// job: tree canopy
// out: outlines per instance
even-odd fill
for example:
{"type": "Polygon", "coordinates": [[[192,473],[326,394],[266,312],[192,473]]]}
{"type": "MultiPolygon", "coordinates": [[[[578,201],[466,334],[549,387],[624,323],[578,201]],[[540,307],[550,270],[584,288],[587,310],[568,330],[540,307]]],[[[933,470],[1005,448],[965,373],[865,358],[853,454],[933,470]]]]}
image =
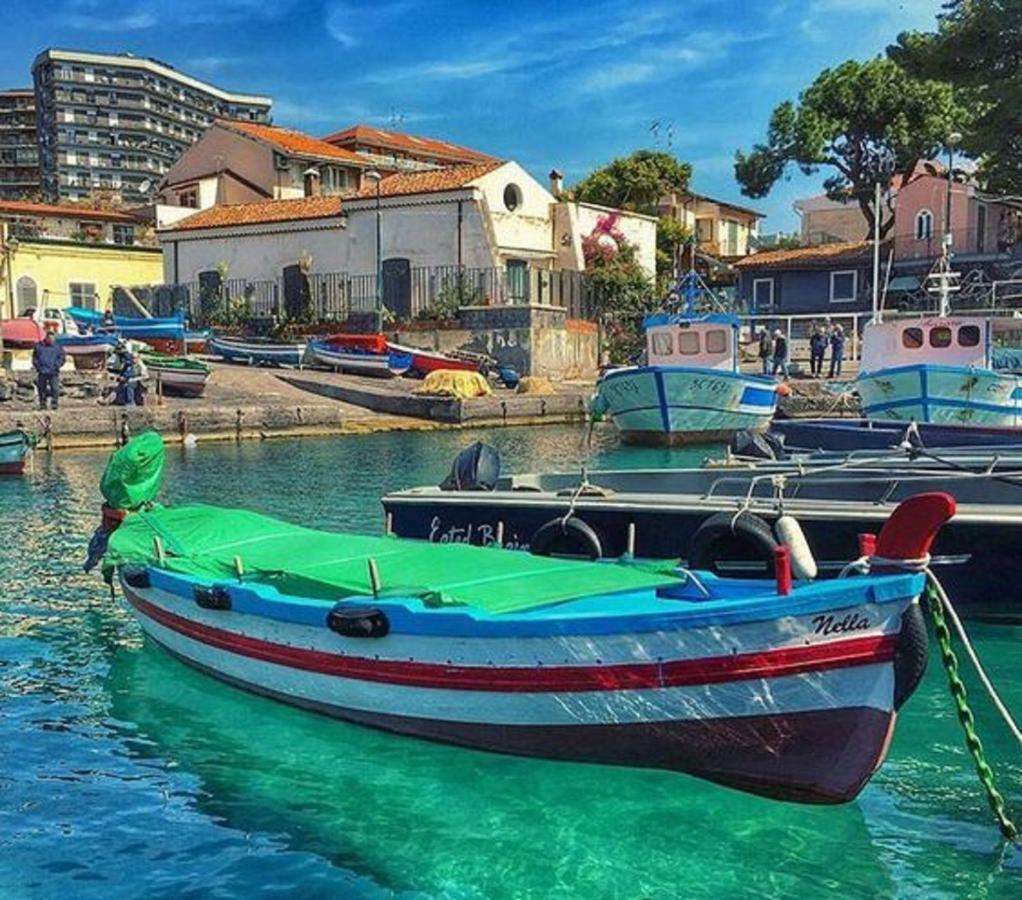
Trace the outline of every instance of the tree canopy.
{"type": "Polygon", "coordinates": [[[1022,193],[1022,5],[1016,0],[951,0],[938,17],[936,31],[927,33],[912,32],[899,35],[896,43],[888,48],[888,55],[914,77],[944,80],[952,85],[960,102],[975,112],[972,121],[963,129],[963,150],[980,160],[980,172],[988,189],[1008,193],[1022,193]]]}
{"type": "MultiPolygon", "coordinates": [[[[873,234],[875,184],[886,184],[892,174],[910,175],[920,161],[937,155],[949,134],[961,125],[962,115],[954,100],[951,87],[941,82],[913,76],[890,59],[878,58],[863,62],[849,60],[836,68],[824,70],[795,102],[784,101],[772,112],[765,143],[756,144],[750,152],[736,151],[735,175],[745,195],[756,198],[766,196],[792,164],[809,176],[824,166],[834,171],[822,184],[829,198],[859,205],[868,225],[867,238],[873,234]]],[[[880,210],[882,236],[894,226],[893,212],[880,210]]]]}
{"type": "Polygon", "coordinates": [[[641,213],[656,214],[660,200],[668,194],[686,190],[692,173],[691,166],[669,153],[649,150],[639,150],[626,157],[616,159],[592,172],[574,186],[571,193],[578,200],[641,213]]]}

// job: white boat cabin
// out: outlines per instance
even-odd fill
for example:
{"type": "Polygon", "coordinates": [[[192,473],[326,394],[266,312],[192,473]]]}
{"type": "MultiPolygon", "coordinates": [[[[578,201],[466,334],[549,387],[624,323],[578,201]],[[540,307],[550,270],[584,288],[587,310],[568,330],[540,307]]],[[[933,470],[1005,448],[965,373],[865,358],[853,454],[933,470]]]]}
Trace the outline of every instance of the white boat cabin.
{"type": "Polygon", "coordinates": [[[867,324],[863,334],[861,371],[865,373],[885,369],[922,364],[982,368],[989,368],[991,337],[991,320],[986,318],[966,317],[936,317],[923,319],[909,319],[867,324]]]}
{"type": "Polygon", "coordinates": [[[665,314],[657,314],[644,319],[647,361],[650,366],[666,365],[718,370],[737,371],[737,346],[738,320],[730,316],[719,314],[712,314],[700,317],[665,314]]]}

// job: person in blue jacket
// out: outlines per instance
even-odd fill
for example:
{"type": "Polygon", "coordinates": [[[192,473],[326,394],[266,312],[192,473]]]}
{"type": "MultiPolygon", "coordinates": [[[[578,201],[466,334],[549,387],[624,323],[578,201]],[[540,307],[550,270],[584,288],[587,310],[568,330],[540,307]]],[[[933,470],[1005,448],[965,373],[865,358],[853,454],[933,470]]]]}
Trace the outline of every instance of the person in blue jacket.
{"type": "Polygon", "coordinates": [[[42,340],[33,347],[32,363],[37,375],[37,387],[40,411],[47,409],[47,402],[50,401],[53,410],[58,410],[60,390],[60,370],[67,359],[63,347],[56,343],[52,332],[47,331],[42,340]]]}
{"type": "Polygon", "coordinates": [[[810,338],[810,372],[813,377],[821,377],[822,373],[824,358],[829,341],[823,326],[816,326],[810,338]]]}
{"type": "Polygon", "coordinates": [[[831,360],[829,374],[829,378],[840,377],[842,364],[844,355],[845,335],[841,325],[835,325],[830,336],[831,354],[831,360]]]}

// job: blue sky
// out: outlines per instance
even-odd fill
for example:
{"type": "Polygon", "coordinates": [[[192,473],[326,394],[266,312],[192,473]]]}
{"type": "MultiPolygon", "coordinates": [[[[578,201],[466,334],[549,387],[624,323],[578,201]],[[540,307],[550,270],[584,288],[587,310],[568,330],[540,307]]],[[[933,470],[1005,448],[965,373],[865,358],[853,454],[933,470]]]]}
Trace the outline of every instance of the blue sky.
{"type": "Polygon", "coordinates": [[[596,0],[590,3],[374,0],[6,0],[1,42],[0,86],[28,85],[31,60],[44,47],[132,52],[155,57],[226,88],[271,94],[275,122],[321,135],[355,122],[367,122],[450,139],[521,163],[542,180],[554,165],[565,172],[569,184],[597,165],[641,147],[668,149],[693,164],[695,190],[750,205],[768,214],[764,230],[793,229],[798,223],[789,206],[794,198],[818,192],[821,179],[794,175],[761,201],[743,199],[733,178],[733,152],[762,138],[772,107],[794,96],[824,67],[881,52],[900,30],[932,27],[940,0],[683,0],[642,3],[596,0]]]}

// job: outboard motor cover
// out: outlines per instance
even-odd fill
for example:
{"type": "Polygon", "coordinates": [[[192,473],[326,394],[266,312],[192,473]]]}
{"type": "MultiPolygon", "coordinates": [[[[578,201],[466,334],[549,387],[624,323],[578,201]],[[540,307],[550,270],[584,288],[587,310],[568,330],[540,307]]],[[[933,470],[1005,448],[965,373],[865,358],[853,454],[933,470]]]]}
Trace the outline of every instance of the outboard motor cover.
{"type": "Polygon", "coordinates": [[[730,443],[730,450],[733,455],[762,460],[776,460],[785,458],[785,451],[782,439],[768,432],[762,433],[744,430],[735,434],[730,443]]]}
{"type": "Polygon", "coordinates": [[[440,486],[441,490],[452,491],[491,491],[495,489],[500,473],[500,458],[498,453],[493,447],[478,441],[459,453],[455,459],[450,473],[440,486]]]}

